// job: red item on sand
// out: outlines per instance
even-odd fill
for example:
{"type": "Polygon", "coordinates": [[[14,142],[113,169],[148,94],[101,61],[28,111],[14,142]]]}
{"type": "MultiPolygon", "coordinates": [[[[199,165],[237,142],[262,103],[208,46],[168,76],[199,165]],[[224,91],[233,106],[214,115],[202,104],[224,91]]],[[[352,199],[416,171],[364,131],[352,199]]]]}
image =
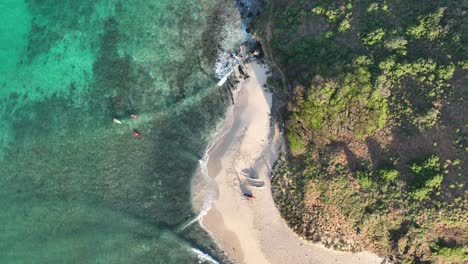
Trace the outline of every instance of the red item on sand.
{"type": "Polygon", "coordinates": [[[143,136],[141,134],[135,131],[133,131],[133,136],[134,134],[137,138],[141,138],[143,136]]]}
{"type": "Polygon", "coordinates": [[[255,198],[253,195],[253,194],[244,193],[244,196],[250,198],[255,198]]]}

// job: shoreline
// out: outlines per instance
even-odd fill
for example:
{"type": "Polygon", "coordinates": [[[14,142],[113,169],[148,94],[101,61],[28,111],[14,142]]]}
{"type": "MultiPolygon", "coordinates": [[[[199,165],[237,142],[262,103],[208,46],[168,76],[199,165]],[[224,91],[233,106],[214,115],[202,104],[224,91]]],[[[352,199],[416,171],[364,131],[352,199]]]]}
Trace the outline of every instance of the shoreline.
{"type": "Polygon", "coordinates": [[[282,145],[282,138],[279,134],[279,128],[274,124],[274,133],[271,132],[272,121],[271,116],[272,94],[263,88],[267,78],[268,66],[253,62],[245,65],[245,69],[250,78],[241,81],[234,92],[235,104],[228,109],[225,120],[214,138],[214,142],[207,150],[204,162],[206,166],[200,165],[192,180],[192,199],[194,210],[199,213],[200,225],[209,233],[224,252],[237,263],[379,263],[383,260],[368,252],[355,253],[335,251],[302,239],[289,228],[277,209],[272,197],[269,178],[272,166],[277,159],[282,145]],[[249,200],[242,194],[249,194],[250,192],[255,198],[249,200]]]}

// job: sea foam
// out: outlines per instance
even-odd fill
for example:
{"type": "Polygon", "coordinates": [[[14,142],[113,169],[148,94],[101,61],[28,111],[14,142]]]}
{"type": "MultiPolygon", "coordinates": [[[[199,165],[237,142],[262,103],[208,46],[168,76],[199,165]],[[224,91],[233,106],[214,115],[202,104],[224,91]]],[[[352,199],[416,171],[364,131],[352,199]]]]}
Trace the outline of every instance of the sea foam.
{"type": "Polygon", "coordinates": [[[199,263],[205,262],[209,261],[208,262],[215,264],[219,264],[219,262],[214,259],[209,255],[208,254],[203,252],[200,250],[195,248],[191,248],[192,252],[193,252],[198,255],[197,256],[199,260],[199,263]]]}

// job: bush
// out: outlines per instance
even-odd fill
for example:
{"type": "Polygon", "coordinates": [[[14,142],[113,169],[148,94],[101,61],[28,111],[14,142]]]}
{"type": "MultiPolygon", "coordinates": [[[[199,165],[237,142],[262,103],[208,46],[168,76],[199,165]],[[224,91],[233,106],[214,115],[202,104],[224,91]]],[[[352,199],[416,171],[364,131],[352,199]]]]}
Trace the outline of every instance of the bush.
{"type": "Polygon", "coordinates": [[[406,55],[407,53],[406,46],[408,42],[405,38],[401,37],[398,36],[385,41],[385,47],[391,50],[394,50],[403,55],[406,55]]]}
{"type": "Polygon", "coordinates": [[[361,171],[357,171],[356,175],[357,175],[358,180],[361,187],[361,188],[365,189],[369,189],[372,185],[373,182],[372,181],[370,173],[361,171]]]}
{"type": "Polygon", "coordinates": [[[441,257],[445,259],[445,260],[456,261],[468,261],[468,248],[460,246],[458,247],[444,247],[438,248],[435,254],[436,255],[441,257]]]}
{"type": "MultiPolygon", "coordinates": [[[[381,91],[372,87],[371,82],[371,75],[368,69],[361,65],[357,65],[352,73],[335,76],[335,78],[328,81],[324,81],[319,85],[312,85],[308,95],[305,101],[299,105],[299,110],[296,114],[296,117],[301,120],[303,124],[312,130],[317,130],[340,127],[344,124],[355,129],[357,136],[362,137],[373,134],[378,129],[384,127],[387,119],[387,100],[381,97],[381,91]],[[323,126],[324,123],[328,124],[328,128],[323,126]],[[351,120],[350,116],[354,116],[351,120]]],[[[364,58],[359,57],[355,64],[361,64],[366,63],[364,58]]],[[[328,132],[328,136],[334,136],[328,132]]]]}
{"type": "Polygon", "coordinates": [[[390,182],[395,180],[399,175],[399,174],[398,170],[390,168],[382,168],[384,169],[380,169],[378,172],[381,178],[382,177],[386,182],[390,182]]]}
{"type": "Polygon", "coordinates": [[[410,172],[413,174],[414,178],[409,184],[410,190],[410,196],[417,200],[424,200],[428,198],[431,193],[435,190],[439,189],[443,180],[443,176],[441,173],[441,167],[439,159],[436,155],[433,155],[421,161],[411,163],[409,167],[410,172]]]}
{"type": "Polygon", "coordinates": [[[303,152],[303,151],[305,147],[302,141],[302,140],[298,134],[292,131],[287,133],[287,137],[288,139],[290,148],[293,153],[296,154],[303,152]]]}
{"type": "Polygon", "coordinates": [[[385,31],[384,30],[380,28],[368,34],[363,38],[362,39],[363,43],[369,46],[371,46],[375,45],[381,41],[385,35],[385,31]]]}
{"type": "Polygon", "coordinates": [[[422,38],[426,38],[430,40],[434,40],[440,37],[447,31],[439,25],[440,21],[444,14],[446,8],[439,8],[435,13],[430,15],[424,16],[419,18],[419,25],[410,28],[407,32],[407,34],[417,39],[422,38]]]}
{"type": "Polygon", "coordinates": [[[340,24],[339,23],[338,31],[340,32],[344,32],[348,31],[351,27],[350,22],[350,20],[345,18],[345,20],[344,18],[340,24]]]}

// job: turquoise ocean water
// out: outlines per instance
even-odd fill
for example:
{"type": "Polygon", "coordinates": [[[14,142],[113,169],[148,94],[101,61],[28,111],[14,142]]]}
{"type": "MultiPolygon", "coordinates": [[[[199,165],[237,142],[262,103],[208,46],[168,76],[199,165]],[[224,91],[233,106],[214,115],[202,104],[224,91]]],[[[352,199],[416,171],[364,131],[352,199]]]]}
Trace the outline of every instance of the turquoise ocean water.
{"type": "Polygon", "coordinates": [[[193,249],[201,250],[221,262],[222,258],[213,243],[196,223],[183,231],[179,228],[195,217],[190,204],[190,180],[210,138],[211,132],[222,117],[229,100],[224,88],[218,86],[214,68],[219,51],[238,45],[241,40],[236,10],[229,1],[217,0],[0,0],[0,171],[0,263],[199,263],[203,262],[193,249]],[[133,129],[143,135],[137,139],[132,133],[133,129]],[[120,119],[122,124],[112,122],[113,117],[120,119]],[[130,114],[139,115],[137,119],[130,118],[130,114]]]}

